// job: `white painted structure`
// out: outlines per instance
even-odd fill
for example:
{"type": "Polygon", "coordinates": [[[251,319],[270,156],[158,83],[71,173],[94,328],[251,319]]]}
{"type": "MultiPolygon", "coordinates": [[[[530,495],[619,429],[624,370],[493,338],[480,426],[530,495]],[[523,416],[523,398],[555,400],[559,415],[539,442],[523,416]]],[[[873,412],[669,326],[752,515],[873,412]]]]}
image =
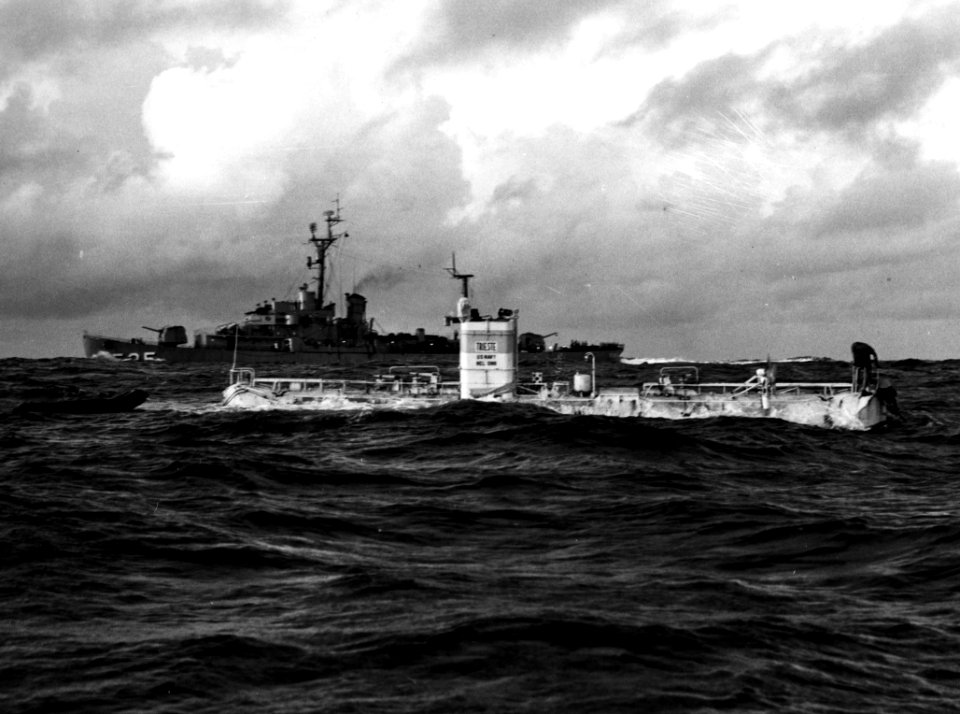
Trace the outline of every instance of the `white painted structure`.
{"type": "Polygon", "coordinates": [[[530,403],[569,415],[682,419],[727,416],[775,418],[802,424],[864,430],[884,423],[891,409],[896,410],[895,391],[876,373],[868,386],[853,387],[864,375],[855,368],[852,382],[777,383],[773,368],[759,368],[746,382],[701,382],[696,366],[662,368],[658,381],[628,388],[598,388],[594,365],[591,374],[576,373],[569,382],[547,382],[538,374],[531,383],[518,380],[518,322],[516,310],[500,310],[497,316],[480,316],[463,297],[457,307],[461,325],[459,381],[444,380],[436,366],[398,366],[369,380],[257,377],[251,368],[231,369],[231,385],[224,391],[222,405],[243,408],[283,407],[350,408],[374,407],[403,409],[433,406],[462,399],[478,399],[530,403]]]}
{"type": "MultiPolygon", "coordinates": [[[[518,350],[517,310],[501,310],[497,318],[487,317],[461,319],[459,367],[460,383],[460,398],[465,399],[491,397],[515,397],[518,380],[518,350]]],[[[461,297],[460,313],[469,312],[469,304],[461,297]]]]}

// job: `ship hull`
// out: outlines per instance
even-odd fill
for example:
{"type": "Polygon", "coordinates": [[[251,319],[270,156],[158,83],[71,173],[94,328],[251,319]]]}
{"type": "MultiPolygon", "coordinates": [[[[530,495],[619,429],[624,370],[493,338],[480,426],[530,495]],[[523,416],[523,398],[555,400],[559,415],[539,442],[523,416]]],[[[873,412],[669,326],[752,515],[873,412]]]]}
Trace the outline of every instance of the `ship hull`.
{"type": "Polygon", "coordinates": [[[869,430],[887,421],[887,410],[882,401],[876,394],[861,394],[850,391],[826,396],[819,394],[776,395],[764,398],[758,395],[734,397],[729,394],[716,394],[704,393],[682,398],[674,398],[644,395],[641,389],[602,389],[594,398],[581,398],[543,399],[543,406],[563,414],[620,417],[634,417],[684,420],[725,416],[744,418],[771,418],[798,424],[854,430],[869,430]]]}
{"type": "MultiPolygon", "coordinates": [[[[805,425],[852,430],[868,430],[883,424],[887,418],[887,410],[877,395],[846,392],[825,396],[816,393],[771,396],[767,398],[756,395],[734,397],[729,393],[703,393],[685,397],[652,396],[637,388],[602,389],[592,396],[570,394],[552,395],[544,385],[526,385],[525,395],[506,395],[497,400],[540,406],[562,414],[612,417],[681,420],[716,417],[769,418],[805,425]]],[[[381,383],[341,382],[334,380],[284,379],[255,379],[249,370],[249,381],[235,381],[224,390],[221,405],[238,409],[297,407],[340,409],[358,407],[409,409],[455,402],[461,399],[458,383],[431,385],[416,381],[392,386],[381,383]]]]}
{"type": "Polygon", "coordinates": [[[131,361],[157,361],[162,359],[159,355],[159,347],[158,343],[139,340],[124,340],[85,333],[83,337],[84,353],[86,357],[91,358],[97,357],[131,361]]]}
{"type": "Polygon", "coordinates": [[[295,352],[259,350],[182,347],[130,340],[122,340],[85,334],[83,338],[85,357],[104,358],[128,361],[160,361],[170,363],[231,363],[235,361],[246,363],[331,364],[358,364],[384,357],[364,347],[344,347],[295,352]]]}
{"type": "MultiPolygon", "coordinates": [[[[182,347],[132,339],[125,340],[90,334],[83,334],[84,355],[89,358],[101,358],[128,361],[159,361],[171,363],[234,363],[323,364],[360,364],[373,361],[406,361],[428,357],[433,362],[455,364],[459,358],[458,348],[454,347],[447,351],[439,351],[434,347],[419,351],[408,345],[403,351],[372,349],[365,347],[332,347],[294,352],[284,351],[239,349],[235,352],[230,349],[211,347],[182,347]]],[[[560,360],[584,360],[587,351],[565,350],[560,351],[520,352],[521,362],[534,364],[560,360]]],[[[621,350],[597,350],[592,352],[598,362],[619,362],[621,350]]]]}

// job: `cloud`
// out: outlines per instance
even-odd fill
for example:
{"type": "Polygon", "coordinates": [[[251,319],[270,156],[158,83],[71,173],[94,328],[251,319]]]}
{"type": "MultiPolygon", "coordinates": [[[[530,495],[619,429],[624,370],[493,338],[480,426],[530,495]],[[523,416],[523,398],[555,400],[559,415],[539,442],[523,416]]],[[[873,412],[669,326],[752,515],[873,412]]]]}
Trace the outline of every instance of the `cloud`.
{"type": "Polygon", "coordinates": [[[158,31],[181,28],[222,27],[256,27],[275,20],[283,14],[286,3],[267,0],[215,0],[152,2],[145,0],[9,0],[0,6],[0,67],[52,58],[63,59],[65,54],[124,44],[158,31]]]}
{"type": "Polygon", "coordinates": [[[960,193],[960,175],[955,165],[939,162],[932,162],[895,171],[874,169],[863,174],[855,181],[833,197],[830,203],[812,227],[812,233],[818,237],[864,231],[869,231],[880,237],[908,228],[915,228],[943,217],[956,210],[960,193]]]}
{"type": "Polygon", "coordinates": [[[496,186],[490,199],[490,207],[495,209],[498,204],[508,204],[516,202],[521,203],[528,199],[538,192],[537,183],[535,178],[529,178],[519,182],[515,177],[511,177],[510,179],[496,186]]]}
{"type": "Polygon", "coordinates": [[[623,5],[622,0],[556,0],[547,5],[537,0],[491,0],[487,2],[473,2],[469,0],[452,0],[437,5],[435,12],[428,25],[434,29],[425,46],[416,54],[422,59],[440,62],[465,59],[476,53],[492,50],[534,50],[546,44],[559,43],[566,39],[570,30],[578,21],[612,7],[623,5]]]}
{"type": "Polygon", "coordinates": [[[67,157],[61,156],[61,151],[50,148],[42,112],[32,107],[32,92],[27,84],[18,84],[11,93],[0,118],[0,176],[3,180],[3,186],[12,186],[28,173],[47,173],[62,165],[62,161],[67,157]]]}
{"type": "Polygon", "coordinates": [[[822,33],[804,32],[765,44],[760,50],[748,53],[728,53],[702,62],[681,77],[666,79],[653,88],[638,110],[623,120],[624,127],[642,122],[644,127],[677,147],[699,141],[698,127],[705,117],[743,113],[765,116],[765,130],[812,132],[843,132],[851,142],[876,136],[878,121],[906,117],[917,111],[960,66],[960,16],[946,9],[915,18],[906,19],[859,44],[852,44],[838,33],[823,38],[822,33]]]}
{"type": "Polygon", "coordinates": [[[674,148],[698,142],[704,134],[702,124],[705,116],[711,118],[734,115],[757,95],[760,85],[756,75],[765,61],[765,52],[754,57],[730,54],[702,63],[681,78],[665,80],[653,88],[638,111],[621,121],[618,125],[627,127],[642,121],[645,130],[649,131],[674,148]]]}
{"type": "Polygon", "coordinates": [[[622,30],[604,48],[603,54],[619,55],[628,54],[630,50],[641,48],[647,51],[665,50],[677,39],[695,32],[711,30],[729,19],[730,9],[722,6],[713,7],[713,13],[707,16],[699,16],[689,8],[673,7],[663,2],[648,2],[641,5],[625,4],[621,9],[627,20],[622,30]]]}
{"type": "Polygon", "coordinates": [[[948,349],[931,337],[918,341],[925,308],[913,285],[928,285],[930,315],[946,320],[959,302],[947,264],[956,257],[958,158],[949,128],[955,125],[960,28],[948,5],[914,4],[860,18],[805,5],[782,9],[743,0],[707,10],[664,0],[638,6],[618,0],[535,2],[310,3],[305,1],[109,2],[12,0],[0,6],[0,221],[4,238],[0,309],[8,323],[41,322],[57,334],[101,324],[118,334],[175,318],[191,327],[230,320],[262,299],[287,297],[306,279],[307,227],[339,198],[347,236],[338,244],[330,296],[357,288],[369,297],[368,311],[386,331],[438,327],[460,290],[445,270],[454,251],[481,310],[519,307],[524,331],[560,332],[559,338],[622,339],[636,352],[736,357],[755,349],[809,354],[829,324],[844,351],[854,330],[870,341],[887,314],[900,321],[899,345],[948,349]],[[941,127],[933,144],[925,132],[941,127]]]}
{"type": "Polygon", "coordinates": [[[955,7],[947,6],[918,19],[908,19],[883,31],[866,43],[851,46],[836,40],[819,51],[819,60],[810,71],[773,94],[772,98],[797,123],[805,127],[813,126],[825,130],[839,130],[859,136],[881,119],[907,116],[918,110],[942,84],[944,79],[960,67],[960,18],[955,7]]]}

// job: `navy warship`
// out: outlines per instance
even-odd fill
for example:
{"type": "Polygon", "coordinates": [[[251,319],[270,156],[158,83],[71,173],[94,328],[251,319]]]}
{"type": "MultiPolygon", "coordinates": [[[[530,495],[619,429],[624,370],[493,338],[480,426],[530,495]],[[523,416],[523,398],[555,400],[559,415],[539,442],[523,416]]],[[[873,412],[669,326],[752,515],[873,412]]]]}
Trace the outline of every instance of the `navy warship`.
{"type": "MultiPolygon", "coordinates": [[[[310,242],[316,254],[307,258],[307,268],[314,272],[315,289],[306,282],[299,287],[296,299],[263,301],[237,321],[225,323],[211,330],[196,330],[191,344],[185,326],[143,327],[157,336],[151,339],[112,337],[84,332],[83,336],[84,356],[136,361],[248,363],[267,362],[318,364],[353,364],[377,360],[406,360],[424,355],[456,362],[459,349],[457,318],[448,316],[446,323],[451,335],[429,334],[421,327],[410,333],[380,333],[375,328],[373,318],[367,318],[367,298],[356,292],[344,294],[345,315],[338,317],[336,302],[327,300],[328,256],[333,245],[350,234],[335,231],[343,221],[338,199],[335,210],[325,211],[325,231],[319,235],[317,223],[310,224],[310,242]]],[[[603,360],[619,361],[624,345],[617,343],[591,344],[575,340],[567,346],[548,345],[544,336],[525,332],[519,339],[520,351],[534,359],[543,356],[580,356],[590,351],[603,360]]],[[[470,274],[457,272],[455,258],[449,271],[452,277],[461,281],[463,297],[468,297],[470,274]]]]}

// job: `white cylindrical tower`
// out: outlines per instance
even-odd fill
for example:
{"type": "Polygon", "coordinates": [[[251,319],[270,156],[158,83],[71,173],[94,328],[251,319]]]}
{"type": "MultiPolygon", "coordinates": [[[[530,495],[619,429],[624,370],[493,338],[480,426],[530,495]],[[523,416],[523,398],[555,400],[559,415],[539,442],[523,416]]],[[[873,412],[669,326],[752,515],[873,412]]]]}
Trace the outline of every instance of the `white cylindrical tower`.
{"type": "Polygon", "coordinates": [[[573,383],[573,391],[577,393],[584,394],[590,393],[593,389],[591,375],[578,372],[574,374],[573,383]]]}
{"type": "Polygon", "coordinates": [[[518,353],[517,334],[517,311],[501,310],[498,318],[475,318],[462,322],[460,326],[460,392],[463,399],[494,396],[511,400],[516,394],[518,353]]]}

